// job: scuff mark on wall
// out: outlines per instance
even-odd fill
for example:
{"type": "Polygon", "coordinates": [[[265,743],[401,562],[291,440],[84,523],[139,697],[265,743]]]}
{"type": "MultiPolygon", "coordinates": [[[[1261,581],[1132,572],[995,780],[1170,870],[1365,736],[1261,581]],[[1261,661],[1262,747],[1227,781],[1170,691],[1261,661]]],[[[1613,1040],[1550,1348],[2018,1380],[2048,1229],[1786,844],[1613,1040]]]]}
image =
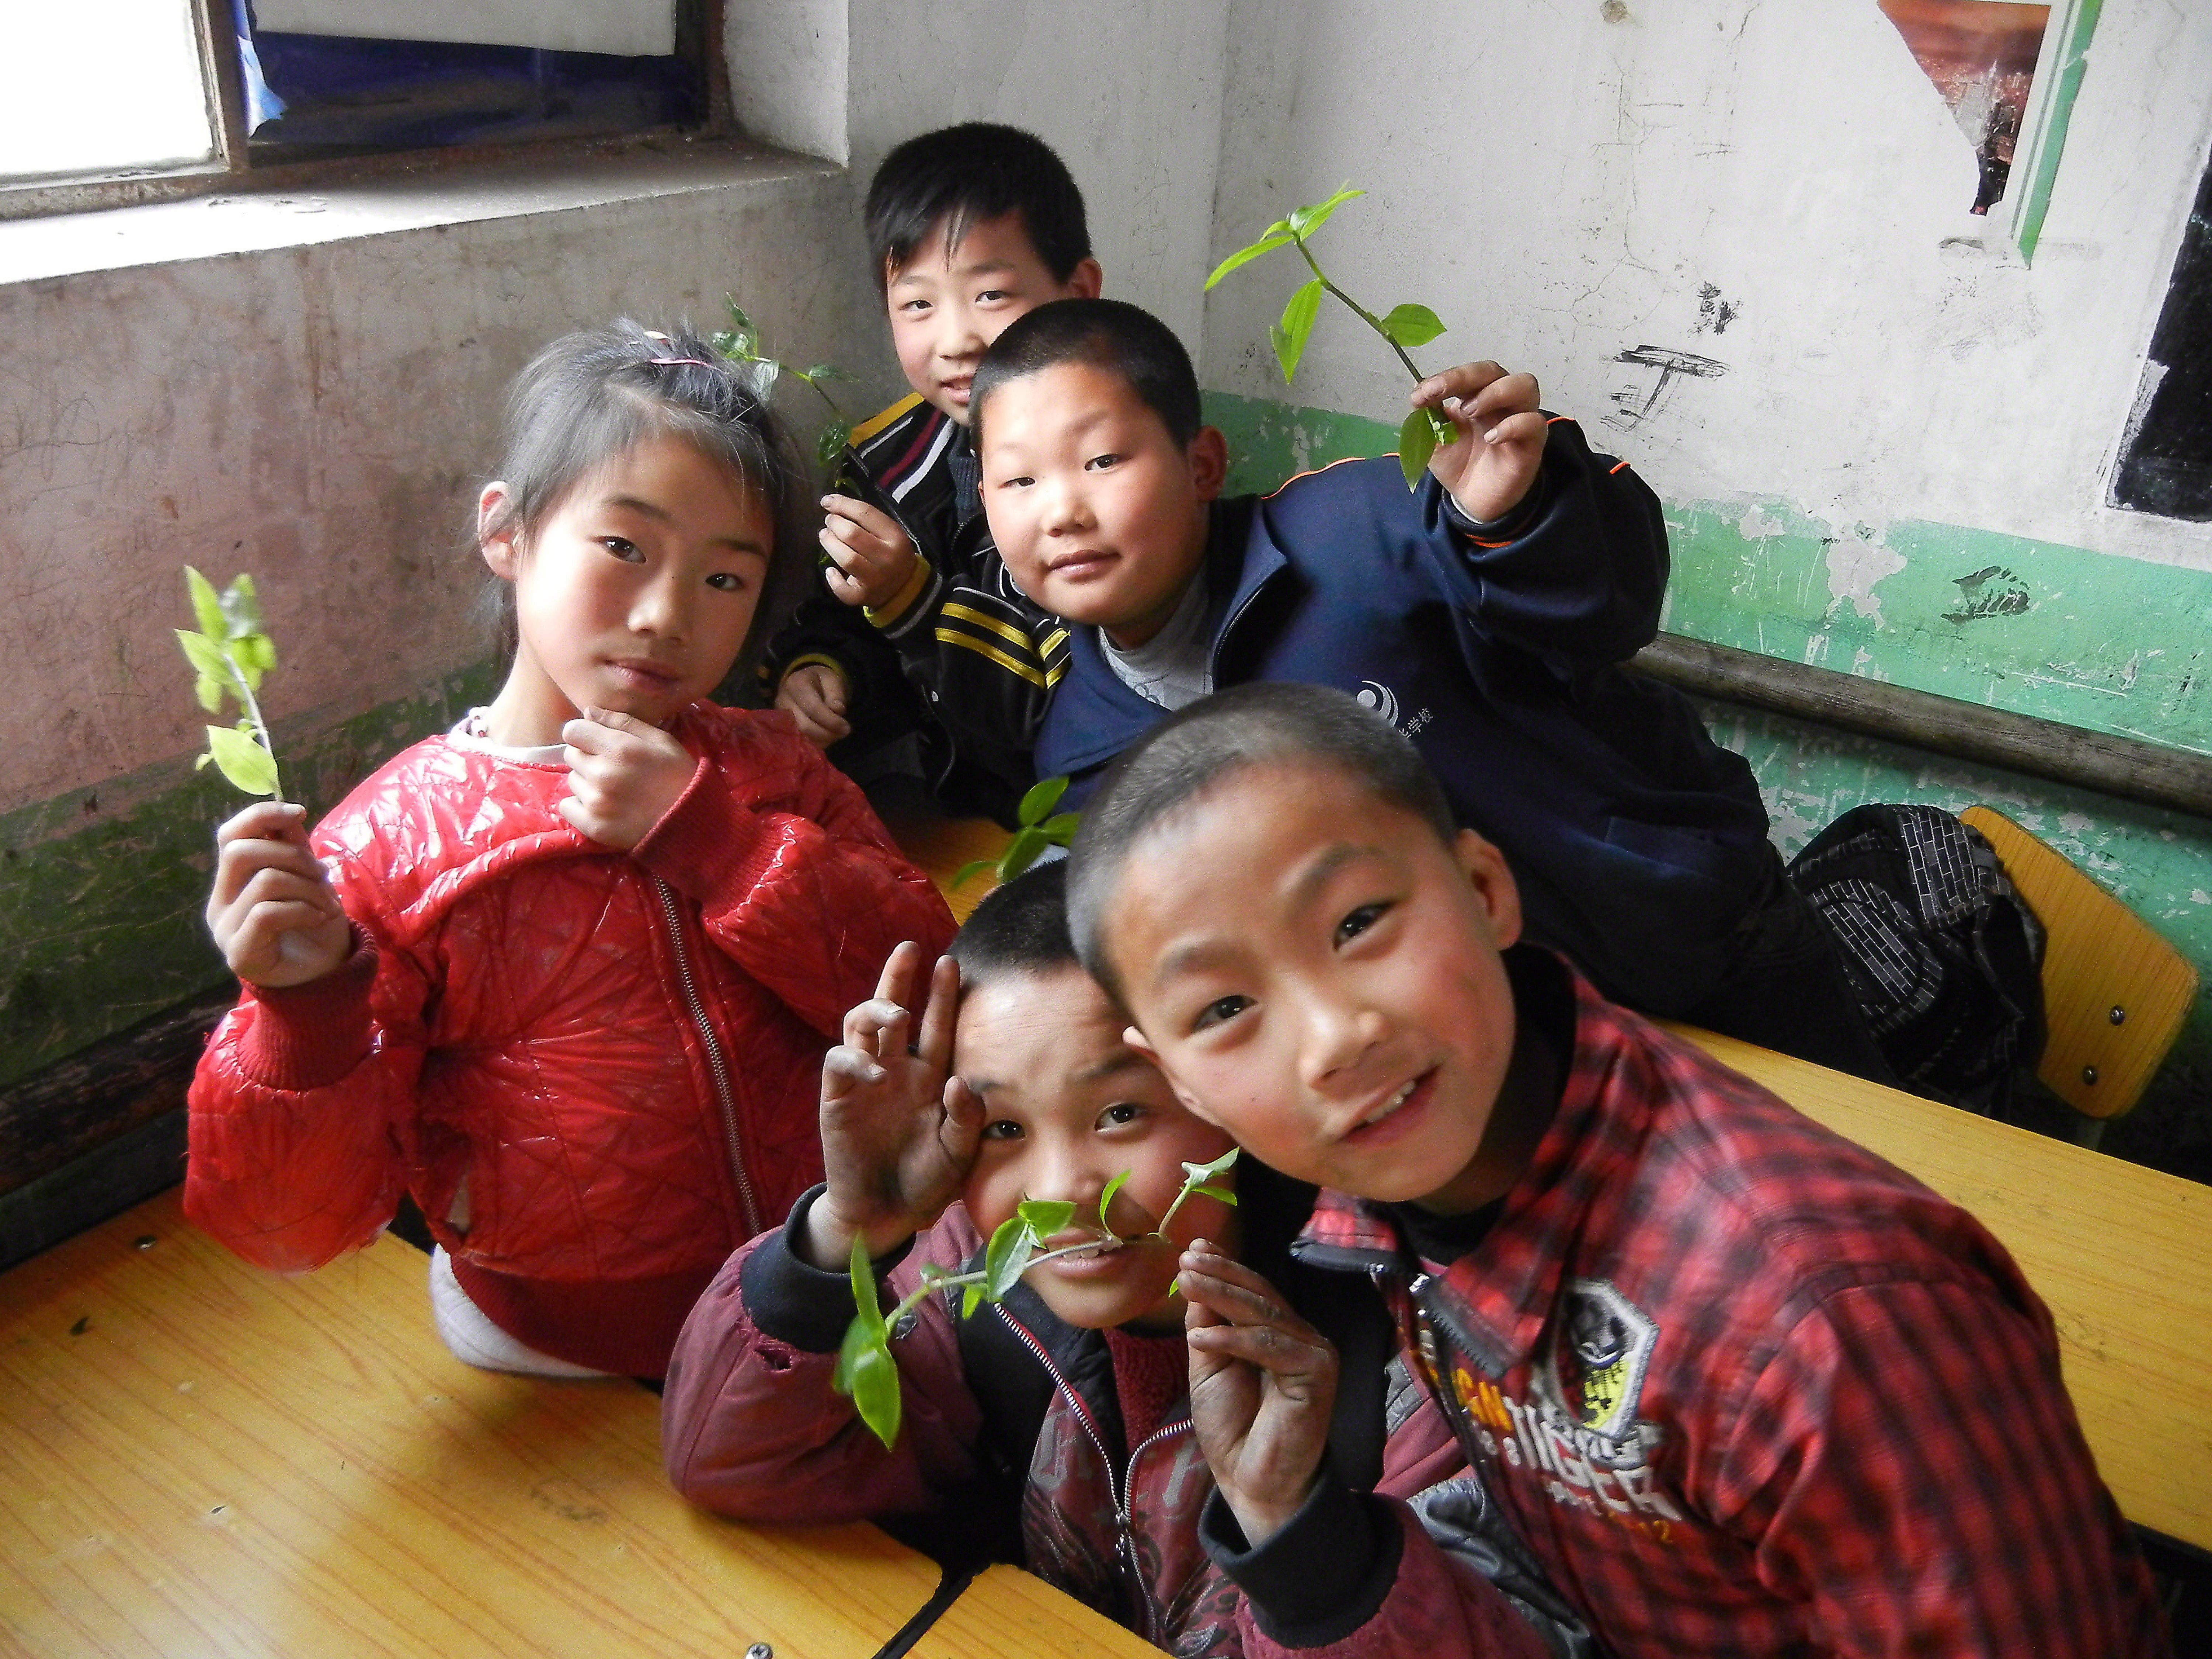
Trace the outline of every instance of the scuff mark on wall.
{"type": "Polygon", "coordinates": [[[1694,326],[1696,332],[1710,331],[1717,336],[1723,334],[1737,316],[1737,306],[1723,298],[1718,287],[1709,283],[1699,287],[1698,321],[1694,326]]]}
{"type": "Polygon", "coordinates": [[[1961,624],[1984,617],[2021,614],[2032,608],[2033,601],[2025,583],[2010,570],[1994,564],[1954,580],[1961,592],[1958,609],[1944,613],[1947,620],[1961,624]]]}
{"type": "Polygon", "coordinates": [[[1882,626],[1881,604],[1873,591],[1881,581],[1905,569],[1907,561],[1887,544],[1881,532],[1860,524],[1848,535],[1822,537],[1831,602],[1829,614],[1835,615],[1837,608],[1848,601],[1859,617],[1882,626]]]}
{"type": "Polygon", "coordinates": [[[1605,424],[1621,431],[1632,430],[1660,411],[1669,399],[1674,384],[1680,377],[1717,378],[1729,373],[1728,366],[1711,357],[1647,344],[1617,353],[1614,362],[1646,366],[1658,370],[1656,380],[1613,392],[1614,410],[1603,417],[1605,424]]]}

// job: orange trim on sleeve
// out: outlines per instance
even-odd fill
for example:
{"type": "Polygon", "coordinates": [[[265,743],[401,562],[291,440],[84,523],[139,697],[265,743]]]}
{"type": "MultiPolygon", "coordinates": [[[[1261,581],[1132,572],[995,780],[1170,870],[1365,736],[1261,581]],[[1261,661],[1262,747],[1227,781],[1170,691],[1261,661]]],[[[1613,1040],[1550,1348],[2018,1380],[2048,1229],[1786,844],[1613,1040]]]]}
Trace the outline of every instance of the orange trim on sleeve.
{"type": "Polygon", "coordinates": [[[1628,466],[1630,463],[1624,459],[1608,470],[1608,476],[1617,472],[1628,466]]]}

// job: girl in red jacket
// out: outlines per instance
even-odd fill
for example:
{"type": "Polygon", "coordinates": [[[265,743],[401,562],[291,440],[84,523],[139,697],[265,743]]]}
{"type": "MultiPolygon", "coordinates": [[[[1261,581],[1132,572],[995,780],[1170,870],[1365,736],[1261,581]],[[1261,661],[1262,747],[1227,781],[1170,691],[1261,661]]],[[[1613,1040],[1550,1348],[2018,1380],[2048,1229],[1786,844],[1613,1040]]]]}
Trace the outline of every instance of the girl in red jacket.
{"type": "Polygon", "coordinates": [[[781,715],[723,709],[707,701],[769,610],[762,597],[807,574],[804,537],[781,533],[802,487],[752,374],[695,340],[623,324],[555,342],[525,371],[510,396],[507,457],[479,501],[477,542],[512,599],[515,656],[501,691],[451,732],[401,753],[307,835],[300,807],[264,802],[223,824],[208,921],[246,994],[212,1039],[191,1090],[186,1214],[251,1261],[301,1271],[372,1240],[410,1193],[438,1241],[430,1277],[440,1334],[471,1364],[539,1374],[660,1376],[684,1315],[732,1248],[779,1219],[821,1172],[814,1085],[823,1055],[892,945],[911,939],[940,949],[952,925],[929,880],[900,856],[859,793],[781,715]]]}

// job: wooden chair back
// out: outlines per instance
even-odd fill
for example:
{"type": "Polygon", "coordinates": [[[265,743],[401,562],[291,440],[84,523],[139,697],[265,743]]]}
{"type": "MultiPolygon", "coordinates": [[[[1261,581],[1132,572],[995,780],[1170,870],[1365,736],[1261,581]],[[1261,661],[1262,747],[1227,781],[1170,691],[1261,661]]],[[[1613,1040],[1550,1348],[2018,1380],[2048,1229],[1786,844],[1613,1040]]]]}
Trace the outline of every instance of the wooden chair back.
{"type": "Polygon", "coordinates": [[[2191,964],[2137,915],[2035,836],[1991,808],[1976,805],[1959,816],[1990,840],[2010,879],[2044,925],[2048,934],[2041,973],[2048,1035],[2038,1075],[2046,1085],[2084,1115],[2102,1121],[2132,1109],[2177,1036],[2196,994],[2198,975],[2191,964]]]}

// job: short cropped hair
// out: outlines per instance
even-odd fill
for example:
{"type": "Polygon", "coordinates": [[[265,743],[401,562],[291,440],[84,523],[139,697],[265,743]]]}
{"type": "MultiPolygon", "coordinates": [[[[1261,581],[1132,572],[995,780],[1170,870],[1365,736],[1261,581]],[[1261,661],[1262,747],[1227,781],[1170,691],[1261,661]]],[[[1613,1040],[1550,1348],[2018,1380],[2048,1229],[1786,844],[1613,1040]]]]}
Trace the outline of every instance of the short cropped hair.
{"type": "Polygon", "coordinates": [[[1057,154],[1031,133],[994,123],[968,123],[922,134],[896,147],[873,175],[864,210],[865,228],[879,291],[911,261],[916,250],[941,225],[948,247],[957,246],[972,224],[1018,211],[1032,248],[1056,281],[1065,283],[1091,252],[1082,195],[1057,154]]]}
{"type": "Polygon", "coordinates": [[[1062,859],[1025,870],[985,896],[957,933],[949,951],[960,970],[963,994],[988,980],[1012,973],[1044,974],[1080,966],[1068,928],[1066,905],[1067,866],[1062,859]]]}
{"type": "Polygon", "coordinates": [[[1158,416],[1177,447],[1187,447],[1196,438],[1201,424],[1200,394],[1190,357],[1173,331],[1149,313],[1124,301],[1075,298],[1054,301],[1030,311],[1008,326],[988,348],[972,380],[971,425],[978,450],[984,441],[985,405],[992,392],[1009,382],[1065,363],[1085,364],[1122,377],[1145,406],[1158,416]]]}
{"type": "Polygon", "coordinates": [[[1413,744],[1377,713],[1341,690],[1308,684],[1255,682],[1235,687],[1186,706],[1154,727],[1119,758],[1085,809],[1068,859],[1067,919],[1079,959],[1102,987],[1126,1006],[1122,989],[1105,950],[1106,926],[1123,868],[1138,844],[1155,828],[1201,796],[1212,784],[1243,768],[1283,762],[1314,762],[1345,773],[1380,801],[1423,819],[1448,846],[1459,829],[1437,780],[1413,744]]]}

